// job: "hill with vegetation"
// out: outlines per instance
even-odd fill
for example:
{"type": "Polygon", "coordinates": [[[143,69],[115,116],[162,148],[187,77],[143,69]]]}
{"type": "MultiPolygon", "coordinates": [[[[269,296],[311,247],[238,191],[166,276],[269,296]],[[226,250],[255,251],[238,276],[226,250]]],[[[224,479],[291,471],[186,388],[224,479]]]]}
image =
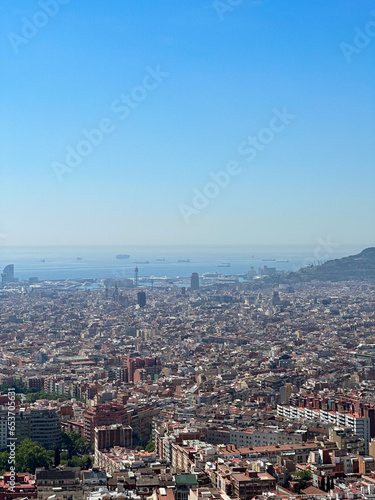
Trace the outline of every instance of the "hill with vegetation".
{"type": "Polygon", "coordinates": [[[362,281],[375,280],[375,247],[370,247],[355,255],[327,261],[319,265],[312,265],[302,268],[297,272],[286,273],[285,277],[290,281],[299,281],[303,282],[315,280],[322,281],[345,281],[358,280],[362,281]]]}

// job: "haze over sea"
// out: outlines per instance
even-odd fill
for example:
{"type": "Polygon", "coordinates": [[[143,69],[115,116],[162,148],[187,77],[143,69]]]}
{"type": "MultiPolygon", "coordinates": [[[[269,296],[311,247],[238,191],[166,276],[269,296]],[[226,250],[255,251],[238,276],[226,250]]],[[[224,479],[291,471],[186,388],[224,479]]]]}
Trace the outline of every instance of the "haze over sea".
{"type": "Polygon", "coordinates": [[[344,246],[332,245],[322,240],[314,245],[298,246],[232,246],[133,246],[76,246],[24,247],[2,246],[0,250],[0,266],[1,270],[8,264],[15,264],[15,277],[25,281],[30,277],[35,276],[42,280],[53,280],[134,277],[134,267],[139,267],[139,276],[172,277],[189,277],[193,271],[200,274],[217,272],[226,275],[245,274],[252,266],[257,270],[265,265],[275,267],[279,271],[295,271],[306,265],[358,253],[365,247],[361,246],[344,246]],[[130,259],[122,260],[116,259],[116,254],[130,254],[130,259]],[[229,262],[231,267],[217,267],[223,262],[229,262]],[[177,262],[188,258],[191,262],[177,262]]]}

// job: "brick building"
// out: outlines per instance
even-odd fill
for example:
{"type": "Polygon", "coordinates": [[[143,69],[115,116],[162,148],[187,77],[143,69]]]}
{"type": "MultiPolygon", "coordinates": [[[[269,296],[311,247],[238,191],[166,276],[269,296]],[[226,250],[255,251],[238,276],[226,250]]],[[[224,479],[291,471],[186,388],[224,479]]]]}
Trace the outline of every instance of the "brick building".
{"type": "Polygon", "coordinates": [[[104,404],[92,407],[91,409],[86,409],[84,413],[84,434],[87,440],[93,444],[95,443],[95,428],[97,427],[108,426],[112,424],[121,424],[126,426],[130,424],[131,413],[128,409],[121,405],[112,403],[108,404],[104,404]]]}
{"type": "Polygon", "coordinates": [[[115,446],[119,446],[127,448],[132,448],[132,428],[129,426],[125,426],[121,424],[111,424],[113,425],[99,427],[95,428],[95,450],[103,450],[111,448],[115,446]]]}

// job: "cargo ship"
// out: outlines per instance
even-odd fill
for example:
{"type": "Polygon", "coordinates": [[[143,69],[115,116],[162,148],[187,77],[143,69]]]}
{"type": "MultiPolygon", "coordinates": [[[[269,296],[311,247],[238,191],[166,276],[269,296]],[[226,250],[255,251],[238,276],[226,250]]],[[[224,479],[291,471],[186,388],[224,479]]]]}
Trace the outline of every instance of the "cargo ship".
{"type": "Polygon", "coordinates": [[[126,254],[118,254],[117,256],[116,254],[116,259],[126,259],[130,258],[130,255],[126,254]]]}

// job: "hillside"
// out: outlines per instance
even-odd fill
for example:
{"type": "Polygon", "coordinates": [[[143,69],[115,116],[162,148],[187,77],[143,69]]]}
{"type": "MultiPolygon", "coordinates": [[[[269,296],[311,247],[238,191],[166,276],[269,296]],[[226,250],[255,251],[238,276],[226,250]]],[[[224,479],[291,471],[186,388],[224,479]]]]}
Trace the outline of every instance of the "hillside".
{"type": "Polygon", "coordinates": [[[366,280],[375,280],[375,247],[369,247],[358,254],[338,259],[330,260],[320,265],[316,265],[305,267],[294,273],[287,273],[286,277],[290,280],[295,281],[309,281],[313,280],[330,281],[366,280]]]}

